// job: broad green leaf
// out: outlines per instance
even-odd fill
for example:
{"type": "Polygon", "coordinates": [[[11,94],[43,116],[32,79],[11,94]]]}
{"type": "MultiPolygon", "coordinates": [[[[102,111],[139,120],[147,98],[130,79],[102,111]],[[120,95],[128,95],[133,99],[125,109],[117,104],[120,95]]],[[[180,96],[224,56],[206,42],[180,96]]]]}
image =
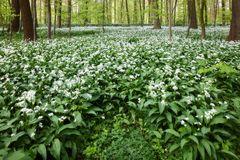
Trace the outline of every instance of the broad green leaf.
{"type": "Polygon", "coordinates": [[[46,148],[44,144],[40,144],[38,148],[38,153],[42,156],[43,160],[47,160],[47,152],[46,148]]]}
{"type": "Polygon", "coordinates": [[[232,152],[227,150],[221,150],[221,152],[235,159],[239,160],[240,158],[232,152]]]}
{"type": "Polygon", "coordinates": [[[168,129],[166,130],[165,131],[165,132],[173,135],[177,137],[180,137],[180,134],[176,131],[172,129],[168,129]]]}
{"type": "Polygon", "coordinates": [[[61,144],[60,140],[56,138],[57,139],[54,139],[51,150],[52,150],[52,155],[53,155],[55,159],[60,160],[61,145],[61,144]]]}
{"type": "Polygon", "coordinates": [[[172,114],[169,112],[166,113],[167,120],[171,123],[172,121],[172,114]]]}
{"type": "Polygon", "coordinates": [[[161,139],[162,137],[161,133],[157,131],[153,131],[154,135],[158,138],[161,139]]]}
{"type": "Polygon", "coordinates": [[[144,107],[149,107],[147,106],[154,105],[156,102],[154,100],[150,99],[151,100],[147,100],[144,104],[144,107]]]}
{"type": "Polygon", "coordinates": [[[192,136],[187,137],[190,139],[198,145],[199,143],[199,142],[196,136],[190,135],[192,136]]]}
{"type": "Polygon", "coordinates": [[[222,124],[226,123],[227,119],[226,121],[226,118],[220,117],[215,117],[211,120],[210,125],[222,124]]]}
{"type": "Polygon", "coordinates": [[[211,148],[208,140],[204,139],[202,139],[201,142],[202,146],[203,145],[207,152],[210,157],[211,157],[211,148]]]}
{"type": "Polygon", "coordinates": [[[175,144],[171,145],[171,146],[169,150],[170,153],[174,152],[174,151],[180,147],[180,145],[178,144],[175,144]]]}
{"type": "Polygon", "coordinates": [[[156,108],[154,108],[150,110],[148,116],[150,116],[158,111],[158,109],[156,108]]]}
{"type": "Polygon", "coordinates": [[[87,100],[91,100],[92,99],[92,95],[88,93],[83,94],[81,96],[87,100]]]}
{"type": "Polygon", "coordinates": [[[178,113],[179,109],[179,108],[176,103],[170,103],[170,108],[176,115],[178,113]]]}
{"type": "Polygon", "coordinates": [[[202,158],[202,160],[205,160],[205,153],[204,146],[202,144],[198,144],[200,145],[197,145],[197,148],[202,158]]]}
{"type": "Polygon", "coordinates": [[[24,151],[18,150],[20,151],[17,151],[13,152],[8,155],[7,160],[25,160],[25,155],[24,151]]]}
{"type": "Polygon", "coordinates": [[[158,103],[160,115],[161,114],[163,113],[165,109],[165,105],[160,102],[158,103]]]}
{"type": "Polygon", "coordinates": [[[180,143],[181,147],[182,150],[185,145],[186,143],[187,145],[188,141],[187,139],[182,139],[180,143]]]}
{"type": "Polygon", "coordinates": [[[58,134],[64,130],[67,129],[71,129],[76,128],[76,125],[75,125],[71,123],[69,124],[67,124],[60,127],[56,132],[56,134],[58,134]]]}

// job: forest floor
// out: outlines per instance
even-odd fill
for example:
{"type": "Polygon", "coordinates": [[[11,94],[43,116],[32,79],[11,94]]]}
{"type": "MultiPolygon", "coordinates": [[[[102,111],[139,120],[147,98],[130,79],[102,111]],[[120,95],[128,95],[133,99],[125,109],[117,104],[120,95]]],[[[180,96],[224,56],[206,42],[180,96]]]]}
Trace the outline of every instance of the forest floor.
{"type": "Polygon", "coordinates": [[[38,33],[39,40],[34,43],[27,43],[20,41],[22,34],[13,35],[14,42],[2,39],[5,35],[0,38],[0,157],[9,157],[19,155],[34,159],[38,157],[47,157],[51,159],[67,158],[80,159],[170,159],[174,157],[194,159],[194,157],[201,157],[205,159],[228,157],[240,158],[239,141],[240,128],[240,42],[229,42],[225,41],[229,31],[229,27],[208,27],[206,40],[200,40],[200,30],[193,30],[188,38],[186,38],[187,27],[174,27],[173,41],[168,41],[168,29],[153,30],[149,27],[107,27],[104,33],[98,27],[74,27],[71,33],[71,38],[68,37],[68,29],[59,29],[52,40],[46,40],[47,28],[39,28],[38,33]]]}

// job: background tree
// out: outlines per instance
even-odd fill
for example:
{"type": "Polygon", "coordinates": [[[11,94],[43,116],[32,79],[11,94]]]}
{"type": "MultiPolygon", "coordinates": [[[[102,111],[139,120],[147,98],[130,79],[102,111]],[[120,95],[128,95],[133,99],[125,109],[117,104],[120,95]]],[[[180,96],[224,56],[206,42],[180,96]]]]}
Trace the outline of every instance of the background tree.
{"type": "Polygon", "coordinates": [[[196,9],[196,5],[195,0],[188,0],[188,14],[189,28],[193,28],[194,29],[198,28],[197,19],[196,9]]]}
{"type": "Polygon", "coordinates": [[[21,15],[23,26],[24,35],[24,39],[27,41],[31,41],[34,40],[34,35],[33,20],[31,11],[30,6],[29,0],[21,0],[19,1],[20,7],[21,15]]]}
{"type": "Polygon", "coordinates": [[[229,40],[231,41],[240,40],[240,0],[232,0],[232,18],[231,22],[230,31],[228,39],[229,40]]]}
{"type": "Polygon", "coordinates": [[[12,8],[12,12],[13,16],[10,26],[11,24],[11,32],[18,32],[20,28],[20,9],[19,0],[12,0],[12,4],[11,2],[12,8]]]}

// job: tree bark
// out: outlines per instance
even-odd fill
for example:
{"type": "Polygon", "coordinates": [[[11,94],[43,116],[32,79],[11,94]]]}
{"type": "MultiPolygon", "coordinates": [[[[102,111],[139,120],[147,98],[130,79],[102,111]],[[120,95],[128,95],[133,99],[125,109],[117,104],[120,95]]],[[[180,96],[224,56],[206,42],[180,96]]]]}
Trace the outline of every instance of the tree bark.
{"type": "Polygon", "coordinates": [[[195,0],[188,0],[188,14],[189,28],[197,29],[198,27],[197,21],[196,6],[195,0]]]}
{"type": "Polygon", "coordinates": [[[159,10],[158,0],[152,0],[153,10],[153,17],[154,15],[153,20],[154,18],[153,22],[154,26],[153,29],[160,29],[161,28],[161,24],[158,12],[159,10]]]}
{"type": "Polygon", "coordinates": [[[51,13],[51,4],[50,0],[47,0],[47,5],[48,13],[47,11],[48,15],[48,38],[51,39],[52,37],[51,24],[52,26],[51,22],[52,24],[51,20],[52,22],[51,13]]]}
{"type": "Polygon", "coordinates": [[[239,13],[240,9],[240,0],[232,0],[232,17],[230,29],[228,40],[231,41],[235,41],[240,40],[240,11],[239,13]]]}
{"type": "Polygon", "coordinates": [[[173,14],[172,10],[173,6],[172,8],[172,0],[168,0],[168,5],[169,9],[168,7],[169,15],[169,39],[171,42],[172,38],[172,12],[173,14]]]}
{"type": "Polygon", "coordinates": [[[125,8],[126,7],[127,21],[128,25],[130,25],[130,16],[129,11],[128,0],[125,0],[125,6],[126,4],[125,8]]]}
{"type": "Polygon", "coordinates": [[[11,25],[10,28],[11,28],[11,32],[18,32],[20,27],[20,11],[19,0],[12,0],[12,4],[11,2],[12,7],[12,11],[14,15],[10,25],[11,25]]]}
{"type": "Polygon", "coordinates": [[[226,19],[225,12],[226,11],[225,4],[225,0],[222,0],[222,25],[225,25],[226,24],[226,20],[225,17],[226,19]]]}
{"type": "Polygon", "coordinates": [[[58,0],[58,5],[57,6],[58,10],[57,15],[57,27],[60,28],[62,27],[62,0],[58,0]]]}
{"type": "Polygon", "coordinates": [[[24,38],[26,41],[30,41],[34,40],[34,35],[33,22],[31,10],[29,0],[21,0],[19,1],[21,13],[23,25],[24,38]]]}
{"type": "Polygon", "coordinates": [[[204,22],[204,10],[206,1],[204,0],[199,0],[201,1],[200,6],[200,16],[201,30],[201,39],[205,39],[206,37],[205,20],[204,22]]]}

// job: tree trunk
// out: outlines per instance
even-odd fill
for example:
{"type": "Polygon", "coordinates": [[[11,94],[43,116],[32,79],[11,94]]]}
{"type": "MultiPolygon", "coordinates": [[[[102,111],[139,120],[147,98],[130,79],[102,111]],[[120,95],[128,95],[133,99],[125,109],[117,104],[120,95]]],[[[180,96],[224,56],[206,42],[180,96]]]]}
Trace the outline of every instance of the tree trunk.
{"type": "Polygon", "coordinates": [[[34,41],[36,41],[37,37],[37,17],[36,4],[36,0],[31,1],[33,2],[32,5],[33,20],[33,24],[34,34],[34,41]]]}
{"type": "Polygon", "coordinates": [[[172,12],[173,14],[172,10],[173,6],[172,8],[172,0],[168,0],[168,4],[169,18],[169,39],[171,42],[172,38],[172,12]]]}
{"type": "Polygon", "coordinates": [[[196,29],[198,28],[197,21],[196,9],[196,5],[195,0],[188,0],[188,17],[189,25],[189,29],[191,28],[196,29]]]}
{"type": "Polygon", "coordinates": [[[129,26],[130,24],[130,16],[129,11],[128,0],[125,0],[126,10],[127,18],[127,22],[129,26]]]}
{"type": "Polygon", "coordinates": [[[225,17],[226,19],[225,14],[226,9],[225,6],[225,0],[222,0],[222,25],[225,25],[226,24],[226,20],[225,17]]]}
{"type": "Polygon", "coordinates": [[[158,13],[159,9],[158,0],[152,0],[153,12],[153,17],[154,15],[153,20],[154,18],[153,22],[154,26],[153,29],[160,29],[161,27],[161,25],[159,15],[158,13]]]}
{"type": "Polygon", "coordinates": [[[215,0],[214,3],[214,26],[216,26],[217,19],[218,7],[218,2],[219,4],[218,0],[215,0]]]}
{"type": "Polygon", "coordinates": [[[18,32],[20,27],[20,11],[19,0],[12,0],[12,11],[14,15],[12,20],[11,23],[11,27],[10,25],[11,31],[9,32],[18,32]]]}
{"type": "Polygon", "coordinates": [[[72,16],[71,18],[72,14],[72,2],[71,1],[73,0],[68,0],[68,23],[69,33],[69,37],[71,37],[71,20],[72,16]]]}
{"type": "Polygon", "coordinates": [[[23,25],[24,37],[24,38],[26,41],[30,41],[34,40],[34,35],[33,22],[31,10],[29,2],[29,0],[20,0],[19,2],[21,13],[23,25]]]}
{"type": "Polygon", "coordinates": [[[228,40],[231,41],[235,41],[240,40],[240,11],[239,13],[240,9],[240,0],[232,0],[232,17],[230,29],[228,40]]]}
{"type": "Polygon", "coordinates": [[[51,24],[52,26],[51,22],[52,24],[51,19],[52,21],[51,14],[51,4],[50,0],[47,0],[47,4],[48,14],[48,38],[51,39],[52,37],[51,24]]]}
{"type": "Polygon", "coordinates": [[[58,28],[61,28],[62,26],[62,0],[58,0],[58,4],[57,7],[58,5],[57,9],[58,7],[57,18],[57,24],[58,28]]]}
{"type": "Polygon", "coordinates": [[[67,27],[69,28],[71,25],[71,14],[72,10],[71,12],[72,8],[71,4],[72,6],[71,1],[71,0],[68,0],[68,6],[67,4],[68,8],[67,13],[68,13],[67,18],[67,27]]]}
{"type": "Polygon", "coordinates": [[[205,23],[204,18],[204,9],[206,1],[204,0],[199,0],[201,1],[200,6],[200,16],[201,30],[201,39],[205,39],[206,37],[205,23]]]}

